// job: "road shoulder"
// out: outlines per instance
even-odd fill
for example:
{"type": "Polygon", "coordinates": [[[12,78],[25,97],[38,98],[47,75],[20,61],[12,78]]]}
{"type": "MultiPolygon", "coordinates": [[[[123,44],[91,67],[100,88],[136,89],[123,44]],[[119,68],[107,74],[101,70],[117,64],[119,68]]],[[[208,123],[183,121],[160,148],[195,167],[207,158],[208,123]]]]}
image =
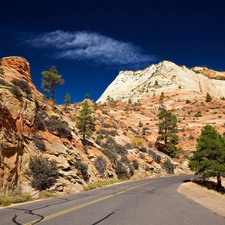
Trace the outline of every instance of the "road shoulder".
{"type": "Polygon", "coordinates": [[[224,217],[225,217],[225,196],[222,195],[206,188],[200,186],[192,182],[189,182],[181,184],[177,190],[178,192],[179,193],[196,202],[202,205],[215,213],[224,217]]]}

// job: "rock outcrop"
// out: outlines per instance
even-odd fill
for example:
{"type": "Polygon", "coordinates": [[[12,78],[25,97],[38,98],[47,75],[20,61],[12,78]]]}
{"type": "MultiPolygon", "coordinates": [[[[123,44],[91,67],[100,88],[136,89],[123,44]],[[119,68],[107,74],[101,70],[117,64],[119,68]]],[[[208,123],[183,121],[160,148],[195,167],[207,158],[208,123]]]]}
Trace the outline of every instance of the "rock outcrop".
{"type": "Polygon", "coordinates": [[[40,99],[42,98],[42,94],[38,91],[33,83],[30,71],[30,65],[28,61],[25,58],[17,56],[11,56],[9,57],[3,57],[0,61],[1,68],[3,69],[4,73],[5,74],[1,75],[4,80],[9,82],[16,78],[17,79],[21,79],[27,82],[31,89],[32,93],[35,98],[40,99]]]}
{"type": "MultiPolygon", "coordinates": [[[[23,57],[6,57],[1,60],[1,68],[3,71],[0,76],[0,191],[2,195],[7,195],[25,192],[35,193],[30,183],[29,177],[26,172],[28,168],[30,157],[38,155],[46,157],[50,160],[56,160],[60,176],[55,185],[51,188],[60,192],[73,193],[82,190],[89,182],[94,183],[103,178],[96,168],[95,161],[98,156],[103,156],[106,160],[106,166],[104,174],[104,179],[113,178],[117,178],[115,171],[116,167],[116,163],[112,163],[99,144],[95,143],[98,138],[98,131],[103,129],[105,123],[109,129],[104,131],[109,134],[104,136],[106,141],[108,138],[117,146],[121,143],[120,151],[125,152],[130,160],[137,160],[139,164],[139,169],[135,169],[133,176],[138,178],[145,177],[163,175],[174,172],[172,166],[176,165],[168,158],[162,156],[159,161],[155,162],[153,158],[146,152],[142,153],[137,149],[132,148],[130,152],[123,149],[125,145],[131,143],[132,131],[129,138],[125,133],[124,128],[120,127],[120,122],[110,116],[106,117],[100,109],[95,111],[95,115],[97,119],[97,132],[88,141],[85,152],[79,136],[72,118],[74,114],[78,114],[81,108],[80,102],[73,106],[69,107],[69,112],[65,112],[63,106],[56,106],[52,107],[48,102],[43,100],[42,95],[36,88],[32,82],[29,63],[23,57]],[[77,161],[84,162],[87,166],[87,171],[85,176],[75,166],[77,161]],[[54,126],[61,121],[64,125],[62,129],[55,130],[47,125],[49,120],[54,120],[54,126]],[[118,127],[118,134],[109,138],[111,130],[112,126],[118,127]],[[13,79],[25,81],[23,88],[13,83],[13,79]],[[29,86],[31,92],[27,92],[29,86]],[[172,170],[168,172],[168,168],[172,168],[172,170]]],[[[116,160],[120,160],[123,156],[118,154],[116,160]]]]}
{"type": "Polygon", "coordinates": [[[214,71],[209,69],[200,67],[196,67],[192,69],[189,69],[184,66],[179,66],[171,62],[167,61],[163,61],[158,64],[154,64],[148,67],[143,70],[133,71],[121,71],[116,78],[107,88],[101,96],[96,102],[102,103],[107,101],[107,97],[109,96],[115,100],[126,102],[131,98],[133,102],[141,100],[145,98],[149,95],[161,91],[159,92],[173,91],[177,90],[182,89],[182,91],[189,91],[203,94],[210,93],[212,96],[220,98],[225,96],[225,88],[224,90],[225,82],[225,72],[220,72],[214,71]]]}

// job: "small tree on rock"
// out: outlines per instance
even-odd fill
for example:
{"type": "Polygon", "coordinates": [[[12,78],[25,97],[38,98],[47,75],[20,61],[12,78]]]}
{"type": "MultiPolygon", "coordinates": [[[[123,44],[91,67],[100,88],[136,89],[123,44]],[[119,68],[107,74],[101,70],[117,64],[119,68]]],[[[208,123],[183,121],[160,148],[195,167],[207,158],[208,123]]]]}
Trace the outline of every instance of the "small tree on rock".
{"type": "Polygon", "coordinates": [[[206,98],[206,102],[211,102],[212,100],[212,98],[210,94],[208,93],[207,92],[206,98]]]}
{"type": "Polygon", "coordinates": [[[159,108],[160,110],[165,109],[166,109],[165,105],[164,104],[164,92],[161,92],[161,94],[159,100],[159,108]]]}
{"type": "Polygon", "coordinates": [[[208,125],[206,125],[202,130],[200,137],[197,139],[197,143],[196,150],[193,155],[189,160],[189,167],[195,171],[195,174],[202,174],[204,179],[211,177],[216,177],[217,179],[217,190],[220,190],[222,187],[221,177],[225,177],[225,140],[212,126],[208,125]]]}
{"type": "Polygon", "coordinates": [[[68,108],[70,105],[71,98],[70,97],[69,93],[66,93],[64,101],[65,105],[65,108],[64,108],[66,112],[68,112],[68,108]]]}
{"type": "Polygon", "coordinates": [[[60,74],[58,74],[58,72],[55,66],[51,66],[48,71],[43,71],[42,74],[42,87],[45,93],[50,92],[51,94],[51,99],[54,105],[55,99],[55,94],[54,96],[55,87],[64,83],[64,80],[62,79],[60,74]]]}
{"type": "Polygon", "coordinates": [[[94,130],[95,132],[95,118],[96,117],[92,116],[92,111],[90,106],[87,100],[82,104],[82,108],[79,115],[77,116],[75,116],[76,126],[79,130],[79,132],[82,136],[82,141],[85,146],[86,143],[86,136],[87,136],[91,135],[94,130]]]}

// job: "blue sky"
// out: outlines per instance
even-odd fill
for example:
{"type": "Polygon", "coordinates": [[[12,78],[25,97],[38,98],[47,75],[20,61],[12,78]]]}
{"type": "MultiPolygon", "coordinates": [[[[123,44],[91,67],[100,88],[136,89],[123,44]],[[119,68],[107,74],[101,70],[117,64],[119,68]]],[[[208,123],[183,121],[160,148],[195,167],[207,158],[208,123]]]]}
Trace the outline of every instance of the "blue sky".
{"type": "Polygon", "coordinates": [[[16,55],[24,57],[30,62],[32,79],[37,88],[42,92],[41,85],[41,72],[48,69],[50,65],[55,65],[65,82],[62,86],[56,87],[55,91],[56,103],[62,104],[67,91],[71,97],[71,103],[82,101],[87,92],[92,100],[96,101],[107,87],[115,78],[120,70],[142,69],[154,63],[165,60],[170,60],[177,64],[192,67],[197,65],[204,66],[225,72],[225,13],[220,1],[209,2],[192,0],[184,2],[170,1],[146,1],[140,0],[135,2],[131,1],[79,1],[69,0],[59,1],[45,0],[33,1],[27,0],[15,1],[1,0],[0,27],[0,57],[16,55]]]}

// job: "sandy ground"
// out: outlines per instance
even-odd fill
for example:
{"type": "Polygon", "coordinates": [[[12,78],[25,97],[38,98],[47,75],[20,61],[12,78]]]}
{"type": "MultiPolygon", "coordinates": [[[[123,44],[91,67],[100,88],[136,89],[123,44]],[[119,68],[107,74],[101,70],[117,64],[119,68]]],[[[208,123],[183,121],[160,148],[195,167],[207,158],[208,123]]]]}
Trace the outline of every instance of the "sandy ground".
{"type": "Polygon", "coordinates": [[[200,186],[196,184],[191,182],[188,182],[181,185],[180,185],[177,191],[181,194],[194,201],[202,205],[215,213],[224,217],[225,217],[225,195],[220,194],[216,192],[200,186]]]}

